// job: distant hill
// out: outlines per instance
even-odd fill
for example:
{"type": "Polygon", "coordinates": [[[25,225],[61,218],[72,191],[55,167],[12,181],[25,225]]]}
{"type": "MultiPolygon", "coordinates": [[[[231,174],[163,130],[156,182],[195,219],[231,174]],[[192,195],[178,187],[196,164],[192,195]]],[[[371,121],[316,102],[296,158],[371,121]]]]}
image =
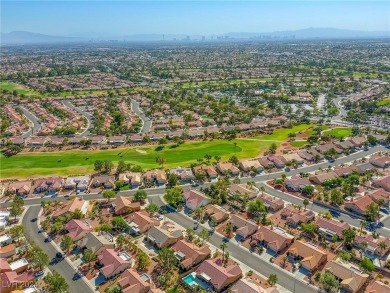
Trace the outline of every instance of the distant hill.
{"type": "Polygon", "coordinates": [[[23,31],[14,31],[9,33],[1,33],[1,44],[27,44],[50,43],[73,42],[81,41],[87,39],[71,37],[55,36],[29,32],[23,31]]]}
{"type": "MultiPolygon", "coordinates": [[[[97,41],[150,41],[175,40],[179,41],[183,40],[198,40],[202,39],[202,35],[189,35],[187,39],[187,35],[181,34],[166,34],[163,38],[163,34],[142,34],[122,35],[111,33],[99,33],[95,32],[85,33],[77,33],[64,36],[58,36],[48,35],[23,31],[15,31],[8,33],[1,33],[1,45],[12,44],[28,44],[51,43],[65,43],[74,42],[97,41]]],[[[331,28],[309,28],[300,30],[288,31],[262,32],[257,33],[241,32],[232,32],[214,37],[215,40],[222,39],[236,40],[255,39],[272,40],[295,39],[354,39],[383,38],[390,38],[390,31],[364,31],[350,30],[331,28]]],[[[212,36],[206,36],[206,40],[210,40],[212,36]]]]}

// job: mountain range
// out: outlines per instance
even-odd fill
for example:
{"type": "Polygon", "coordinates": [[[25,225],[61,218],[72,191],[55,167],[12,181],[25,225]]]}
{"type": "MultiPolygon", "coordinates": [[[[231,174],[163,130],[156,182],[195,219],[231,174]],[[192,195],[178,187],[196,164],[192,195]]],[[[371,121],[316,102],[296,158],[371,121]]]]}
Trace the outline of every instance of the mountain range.
{"type": "Polygon", "coordinates": [[[58,35],[49,35],[24,31],[15,31],[8,33],[1,33],[1,45],[24,44],[58,43],[111,41],[159,41],[166,40],[170,41],[193,40],[219,40],[223,39],[234,40],[244,40],[257,39],[272,40],[295,39],[357,39],[380,38],[390,38],[390,31],[364,31],[350,30],[331,28],[308,28],[299,30],[251,33],[249,32],[232,32],[222,35],[204,36],[198,35],[168,34],[164,35],[160,34],[144,34],[122,35],[110,33],[87,32],[83,33],[79,33],[62,36],[58,35]]]}

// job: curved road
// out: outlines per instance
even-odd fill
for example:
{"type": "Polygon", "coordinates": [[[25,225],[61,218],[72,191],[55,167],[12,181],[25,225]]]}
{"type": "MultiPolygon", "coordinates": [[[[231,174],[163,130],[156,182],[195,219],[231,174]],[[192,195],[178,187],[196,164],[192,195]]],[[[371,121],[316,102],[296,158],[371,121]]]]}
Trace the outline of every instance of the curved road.
{"type": "Polygon", "coordinates": [[[36,135],[36,133],[38,133],[41,127],[41,124],[38,122],[39,120],[35,115],[22,106],[19,106],[25,116],[30,120],[32,124],[32,128],[30,128],[27,132],[22,135],[23,138],[27,138],[31,136],[36,135]]]}
{"type": "Polygon", "coordinates": [[[86,136],[90,135],[90,129],[94,128],[93,127],[93,122],[91,118],[90,114],[77,107],[76,107],[69,101],[63,101],[62,103],[67,107],[81,114],[87,119],[87,123],[88,123],[87,127],[83,132],[76,135],[77,136],[86,136]]]}
{"type": "Polygon", "coordinates": [[[131,100],[131,108],[134,113],[138,115],[143,122],[143,124],[142,128],[140,132],[143,133],[149,133],[151,129],[152,124],[152,120],[146,116],[143,112],[139,107],[139,103],[137,101],[133,100],[131,100]]]}
{"type": "MultiPolygon", "coordinates": [[[[32,219],[37,217],[41,207],[39,206],[30,206],[27,211],[23,218],[22,224],[24,225],[24,229],[26,238],[33,240],[36,244],[42,248],[44,252],[48,255],[50,260],[54,258],[56,253],[58,252],[54,246],[50,243],[44,243],[45,236],[38,232],[38,227],[37,222],[31,222],[32,219]]],[[[94,292],[85,282],[82,278],[74,281],[72,280],[75,273],[75,269],[64,259],[63,260],[53,265],[48,265],[48,267],[51,271],[55,270],[62,276],[66,279],[69,286],[68,292],[73,293],[81,293],[79,292],[87,293],[94,292]]]]}

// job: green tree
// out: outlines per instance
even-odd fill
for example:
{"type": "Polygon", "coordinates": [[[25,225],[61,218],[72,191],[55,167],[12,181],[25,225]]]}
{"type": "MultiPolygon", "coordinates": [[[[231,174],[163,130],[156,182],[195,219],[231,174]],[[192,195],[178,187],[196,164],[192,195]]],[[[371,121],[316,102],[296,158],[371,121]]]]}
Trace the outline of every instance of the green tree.
{"type": "Polygon", "coordinates": [[[97,259],[97,255],[90,249],[85,249],[83,253],[83,261],[88,264],[97,259]]]}
{"type": "Polygon", "coordinates": [[[238,165],[239,161],[236,155],[234,155],[229,158],[229,162],[235,165],[238,165]]]}
{"type": "Polygon", "coordinates": [[[333,293],[338,292],[340,284],[338,280],[336,279],[334,275],[329,272],[326,272],[320,276],[320,282],[323,288],[326,292],[333,293]]]}
{"type": "Polygon", "coordinates": [[[137,264],[138,270],[142,271],[146,269],[150,264],[150,260],[147,254],[142,251],[140,251],[138,255],[136,260],[137,264]]]}
{"type": "Polygon", "coordinates": [[[129,226],[126,221],[121,216],[117,216],[117,217],[112,218],[111,223],[113,227],[121,230],[121,231],[125,230],[129,228],[129,226]]]}
{"type": "Polygon", "coordinates": [[[337,206],[342,205],[344,202],[343,196],[342,195],[337,189],[333,189],[331,192],[331,202],[337,206]]]}
{"type": "Polygon", "coordinates": [[[174,174],[169,174],[168,179],[168,185],[171,186],[176,186],[178,183],[178,177],[174,174]]]}
{"type": "Polygon", "coordinates": [[[364,257],[360,263],[360,266],[368,272],[371,272],[375,270],[375,266],[370,258],[366,257],[364,257]]]}
{"type": "Polygon", "coordinates": [[[171,249],[164,247],[158,253],[157,260],[160,265],[163,269],[165,271],[169,271],[173,268],[172,267],[177,265],[178,261],[174,253],[171,249]]]}
{"type": "Polygon", "coordinates": [[[127,166],[125,162],[123,161],[119,161],[118,164],[116,171],[117,175],[118,174],[125,172],[127,170],[127,166]]]}
{"type": "Polygon", "coordinates": [[[272,154],[275,154],[277,149],[277,145],[274,143],[272,143],[269,148],[269,152],[272,154]]]}
{"type": "Polygon", "coordinates": [[[317,225],[314,223],[302,223],[302,230],[312,236],[314,236],[315,233],[318,229],[317,225]]]}
{"type": "Polygon", "coordinates": [[[260,199],[256,199],[258,200],[252,201],[248,204],[248,212],[252,214],[258,214],[263,213],[267,210],[266,209],[263,203],[260,199]]]}
{"type": "Polygon", "coordinates": [[[356,235],[356,232],[351,228],[349,228],[342,231],[343,236],[345,245],[351,245],[356,235]]]}
{"type": "Polygon", "coordinates": [[[18,244],[20,244],[20,238],[23,237],[24,233],[24,226],[22,225],[15,225],[17,226],[13,226],[9,231],[12,237],[17,239],[18,244]]]}
{"type": "Polygon", "coordinates": [[[43,279],[46,284],[46,288],[48,292],[53,293],[60,293],[67,292],[69,286],[66,281],[59,273],[54,270],[53,271],[48,273],[43,279]]]}
{"type": "Polygon", "coordinates": [[[311,185],[307,185],[303,187],[301,192],[305,195],[311,197],[314,192],[314,187],[311,185]]]}
{"type": "Polygon", "coordinates": [[[110,190],[104,190],[102,194],[103,198],[108,199],[106,200],[110,201],[110,199],[115,198],[116,194],[114,191],[110,190]]]}
{"type": "Polygon", "coordinates": [[[160,165],[162,169],[164,168],[164,164],[166,161],[167,160],[163,157],[161,156],[157,156],[159,157],[156,157],[156,163],[160,165]]]}
{"type": "Polygon", "coordinates": [[[16,200],[15,199],[20,198],[22,198],[19,196],[15,196],[14,200],[13,201],[11,204],[10,209],[10,216],[15,218],[13,219],[16,220],[16,217],[21,215],[23,212],[23,204],[20,204],[20,201],[16,200]]]}
{"type": "Polygon", "coordinates": [[[175,208],[176,208],[179,206],[183,199],[183,192],[182,188],[178,187],[176,187],[174,188],[168,189],[165,195],[164,194],[164,198],[167,203],[175,208]]]}
{"type": "Polygon", "coordinates": [[[30,263],[32,267],[41,270],[41,269],[49,264],[49,259],[48,255],[43,252],[42,249],[34,244],[31,248],[33,252],[30,256],[30,263]]]}
{"type": "Polygon", "coordinates": [[[270,274],[270,275],[267,281],[268,281],[269,284],[272,285],[272,286],[276,284],[278,280],[278,278],[276,274],[270,274]]]}
{"type": "Polygon", "coordinates": [[[104,162],[100,160],[96,160],[94,163],[94,169],[99,172],[101,172],[102,171],[104,166],[104,162]]]}
{"type": "Polygon", "coordinates": [[[310,203],[308,199],[304,199],[303,204],[306,211],[306,208],[310,203]]]}
{"type": "Polygon", "coordinates": [[[351,258],[351,254],[347,252],[340,252],[338,255],[339,257],[345,261],[349,262],[351,258]]]}
{"type": "Polygon", "coordinates": [[[147,210],[152,217],[159,209],[159,208],[156,204],[152,203],[150,204],[145,208],[146,212],[147,210]]]}
{"type": "Polygon", "coordinates": [[[210,236],[207,230],[206,229],[202,229],[199,233],[199,235],[197,235],[201,238],[199,239],[202,239],[202,246],[203,246],[205,241],[209,241],[210,240],[210,236]]]}
{"type": "Polygon", "coordinates": [[[140,203],[143,204],[147,198],[147,194],[145,190],[137,190],[134,195],[134,201],[138,202],[142,202],[140,203]]]}
{"type": "Polygon", "coordinates": [[[104,162],[104,173],[108,174],[111,173],[113,167],[113,163],[111,161],[107,160],[105,161],[104,162]]]}
{"type": "Polygon", "coordinates": [[[380,216],[379,209],[378,205],[377,205],[374,203],[370,203],[366,208],[366,216],[369,221],[375,221],[380,216]]]}
{"type": "Polygon", "coordinates": [[[70,249],[71,249],[74,244],[74,242],[72,238],[68,235],[64,235],[60,244],[61,249],[67,252],[68,253],[70,249]]]}
{"type": "Polygon", "coordinates": [[[195,235],[195,231],[191,228],[187,228],[186,231],[186,238],[190,241],[192,241],[195,235]]]}

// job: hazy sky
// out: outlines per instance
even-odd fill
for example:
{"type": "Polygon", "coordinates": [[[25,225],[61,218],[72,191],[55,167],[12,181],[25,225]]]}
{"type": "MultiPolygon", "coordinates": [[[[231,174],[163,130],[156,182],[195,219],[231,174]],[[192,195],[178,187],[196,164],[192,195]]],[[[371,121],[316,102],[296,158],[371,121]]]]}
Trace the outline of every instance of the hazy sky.
{"type": "Polygon", "coordinates": [[[146,33],[171,34],[199,34],[203,35],[220,34],[231,32],[264,32],[282,30],[292,30],[313,27],[329,27],[370,31],[375,30],[390,30],[390,1],[319,1],[315,0],[299,1],[192,1],[33,1],[7,1],[1,0],[1,32],[20,30],[58,35],[63,35],[86,32],[99,32],[121,34],[142,34],[146,33]]]}

